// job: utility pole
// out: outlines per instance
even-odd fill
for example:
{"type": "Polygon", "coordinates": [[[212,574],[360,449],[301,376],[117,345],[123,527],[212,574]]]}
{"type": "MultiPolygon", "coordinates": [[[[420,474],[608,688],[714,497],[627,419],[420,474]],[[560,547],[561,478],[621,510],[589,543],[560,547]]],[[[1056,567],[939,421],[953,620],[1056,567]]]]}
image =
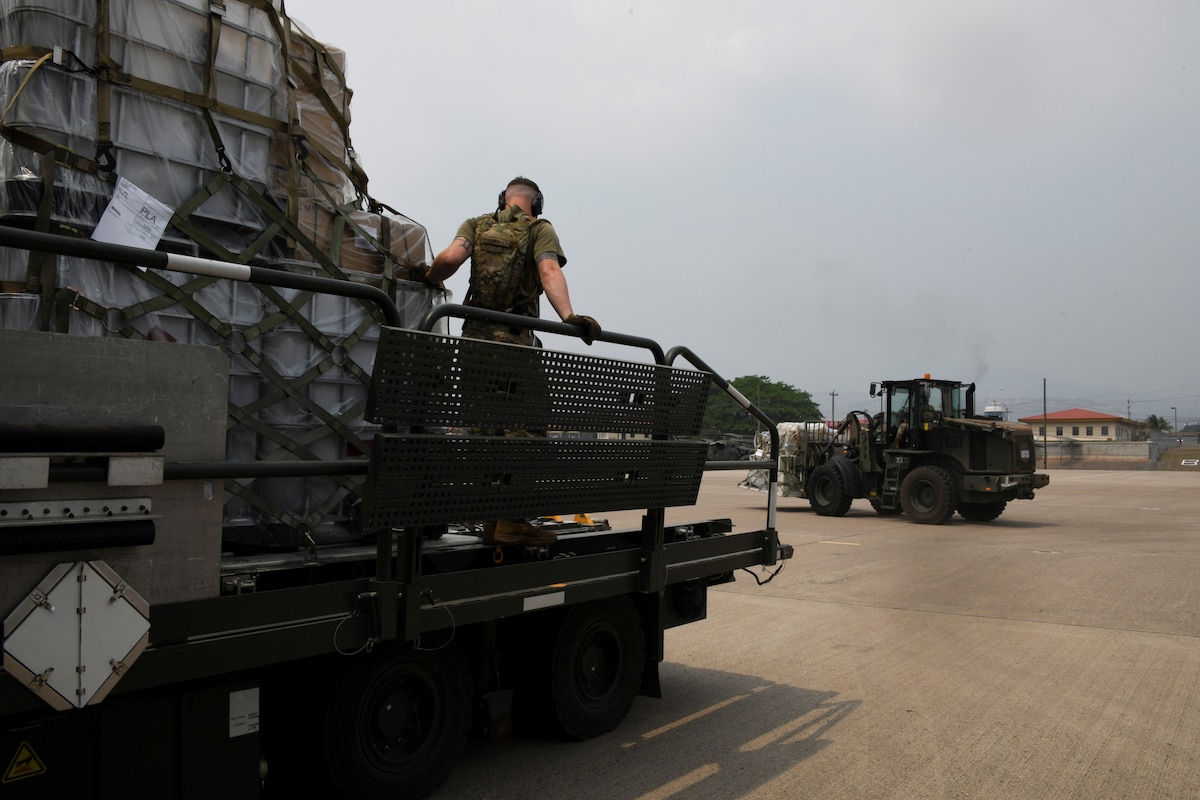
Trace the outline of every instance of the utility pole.
{"type": "Polygon", "coordinates": [[[835,409],[836,399],[835,399],[838,394],[835,390],[830,392],[831,402],[831,420],[836,423],[837,419],[835,409]]]}
{"type": "Polygon", "coordinates": [[[1048,420],[1047,397],[1047,379],[1043,377],[1043,469],[1048,468],[1048,420]]]}
{"type": "Polygon", "coordinates": [[[1171,409],[1174,413],[1174,426],[1172,432],[1178,437],[1178,416],[1176,407],[1171,407],[1171,409]]]}

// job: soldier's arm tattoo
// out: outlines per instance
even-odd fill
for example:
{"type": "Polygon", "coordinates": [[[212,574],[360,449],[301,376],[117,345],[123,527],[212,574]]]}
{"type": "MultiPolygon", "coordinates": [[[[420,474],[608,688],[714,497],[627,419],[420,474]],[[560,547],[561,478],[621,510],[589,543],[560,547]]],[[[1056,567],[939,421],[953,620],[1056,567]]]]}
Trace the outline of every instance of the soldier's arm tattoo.
{"type": "Polygon", "coordinates": [[[454,239],[454,243],[469,253],[473,248],[472,243],[462,236],[459,236],[454,239]]]}

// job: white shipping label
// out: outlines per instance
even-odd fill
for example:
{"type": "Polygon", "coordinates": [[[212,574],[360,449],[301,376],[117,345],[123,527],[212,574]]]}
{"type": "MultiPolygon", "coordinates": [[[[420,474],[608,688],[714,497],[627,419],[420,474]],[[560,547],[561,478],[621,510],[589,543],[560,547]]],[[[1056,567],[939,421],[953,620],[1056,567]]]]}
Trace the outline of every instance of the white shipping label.
{"type": "Polygon", "coordinates": [[[92,235],[93,240],[107,243],[151,249],[156,248],[167,225],[173,214],[174,210],[124,178],[120,178],[112,197],[92,235]]]}
{"type": "Polygon", "coordinates": [[[229,737],[234,738],[244,735],[258,732],[260,723],[259,714],[259,687],[231,692],[229,698],[229,737]]]}

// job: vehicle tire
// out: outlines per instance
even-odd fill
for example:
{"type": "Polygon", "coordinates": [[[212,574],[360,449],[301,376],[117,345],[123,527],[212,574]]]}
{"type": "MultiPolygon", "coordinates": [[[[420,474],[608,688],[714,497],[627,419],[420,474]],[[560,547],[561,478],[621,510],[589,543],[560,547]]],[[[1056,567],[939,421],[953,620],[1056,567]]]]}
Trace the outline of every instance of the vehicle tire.
{"type": "Polygon", "coordinates": [[[963,502],[959,504],[958,512],[964,519],[974,522],[986,522],[993,521],[1001,515],[1006,507],[1006,501],[988,503],[973,503],[963,502]]]}
{"type": "Polygon", "coordinates": [[[869,502],[876,513],[882,516],[895,516],[902,513],[902,509],[897,507],[891,508],[886,508],[882,507],[880,497],[869,498],[869,502]]]}
{"type": "Polygon", "coordinates": [[[855,498],[863,496],[862,486],[863,480],[860,470],[856,465],[858,461],[845,457],[840,456],[832,459],[830,463],[839,470],[842,476],[843,489],[847,499],[847,509],[855,498]]]}
{"type": "Polygon", "coordinates": [[[570,738],[587,739],[612,731],[627,714],[640,687],[644,661],[644,641],[639,616],[628,598],[617,597],[575,606],[566,616],[559,630],[554,652],[551,676],[551,698],[559,730],[570,738]]]}
{"type": "Polygon", "coordinates": [[[450,646],[437,650],[392,649],[356,658],[339,673],[330,698],[324,737],[331,779],[348,797],[369,800],[400,797],[421,799],[432,793],[448,775],[462,751],[472,716],[471,684],[465,660],[457,648],[450,646]]]}
{"type": "Polygon", "coordinates": [[[819,466],[814,469],[809,479],[806,491],[811,506],[819,516],[844,516],[852,505],[853,497],[847,489],[842,471],[830,462],[819,466]]]}
{"type": "Polygon", "coordinates": [[[915,522],[922,524],[942,524],[948,521],[955,511],[955,494],[952,476],[946,469],[934,466],[921,466],[912,470],[905,478],[901,486],[901,504],[905,513],[915,522]]]}

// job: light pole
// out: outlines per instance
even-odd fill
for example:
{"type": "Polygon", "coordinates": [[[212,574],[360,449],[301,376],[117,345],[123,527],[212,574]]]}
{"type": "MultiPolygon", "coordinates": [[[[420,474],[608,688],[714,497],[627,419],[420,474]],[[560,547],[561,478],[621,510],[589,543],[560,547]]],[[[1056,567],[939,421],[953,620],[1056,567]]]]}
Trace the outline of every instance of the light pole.
{"type": "Polygon", "coordinates": [[[1171,407],[1171,409],[1174,413],[1174,423],[1173,432],[1177,437],[1179,436],[1178,429],[1178,420],[1177,411],[1176,407],[1171,407]]]}

